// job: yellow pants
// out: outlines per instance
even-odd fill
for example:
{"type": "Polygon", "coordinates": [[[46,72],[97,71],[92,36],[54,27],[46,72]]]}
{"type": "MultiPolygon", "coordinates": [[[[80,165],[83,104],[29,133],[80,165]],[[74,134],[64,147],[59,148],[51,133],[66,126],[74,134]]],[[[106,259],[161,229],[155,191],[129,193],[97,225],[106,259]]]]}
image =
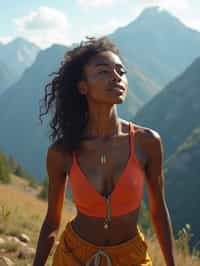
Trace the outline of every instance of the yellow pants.
{"type": "Polygon", "coordinates": [[[147,251],[147,245],[144,239],[142,232],[138,229],[137,235],[131,239],[123,243],[111,246],[98,246],[91,243],[81,238],[73,229],[70,222],[69,222],[61,236],[60,242],[58,245],[54,254],[52,266],[111,266],[152,266],[152,263],[147,251]]]}

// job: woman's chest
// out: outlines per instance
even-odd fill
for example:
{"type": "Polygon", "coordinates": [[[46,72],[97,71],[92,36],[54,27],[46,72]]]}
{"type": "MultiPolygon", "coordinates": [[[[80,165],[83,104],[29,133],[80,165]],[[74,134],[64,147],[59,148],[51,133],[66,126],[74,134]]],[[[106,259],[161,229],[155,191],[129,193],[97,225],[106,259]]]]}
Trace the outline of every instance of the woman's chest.
{"type": "Polygon", "coordinates": [[[77,157],[77,163],[80,171],[91,185],[101,194],[110,193],[113,191],[120,178],[124,173],[128,164],[130,157],[129,152],[125,151],[115,151],[111,150],[110,152],[102,152],[94,151],[87,155],[83,156],[77,157]]]}

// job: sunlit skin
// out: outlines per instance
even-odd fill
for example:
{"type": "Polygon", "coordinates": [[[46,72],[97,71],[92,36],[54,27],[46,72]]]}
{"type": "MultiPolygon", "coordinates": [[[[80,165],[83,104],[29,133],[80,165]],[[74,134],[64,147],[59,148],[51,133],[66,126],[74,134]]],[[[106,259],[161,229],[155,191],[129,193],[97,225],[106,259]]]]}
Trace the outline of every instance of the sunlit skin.
{"type": "Polygon", "coordinates": [[[94,58],[86,65],[84,69],[84,73],[85,79],[79,83],[79,89],[80,93],[85,95],[87,98],[89,113],[89,121],[86,130],[85,134],[91,136],[95,135],[100,137],[106,135],[112,135],[116,129],[117,119],[117,115],[116,104],[120,104],[123,103],[127,95],[128,85],[125,68],[121,61],[119,57],[111,52],[103,52],[94,58]],[[121,91],[119,92],[114,89],[119,89],[119,86],[121,91]]]}
{"type": "Polygon", "coordinates": [[[84,80],[81,81],[79,85],[81,93],[86,95],[88,102],[93,101],[101,105],[101,108],[106,105],[109,109],[115,104],[122,103],[125,99],[127,94],[128,84],[125,67],[121,61],[119,57],[111,52],[102,52],[94,58],[85,66],[84,71],[84,80]],[[116,86],[121,86],[121,89],[125,91],[120,95],[113,93],[113,88],[118,87],[116,86]]]}
{"type": "MultiPolygon", "coordinates": [[[[76,152],[79,165],[91,184],[97,192],[103,195],[108,192],[112,192],[127,163],[129,156],[129,132],[128,121],[119,118],[117,112],[116,105],[123,103],[127,96],[128,86],[125,67],[118,56],[109,51],[98,53],[84,68],[84,78],[79,82],[78,86],[79,92],[85,96],[88,102],[89,118],[88,123],[76,152]],[[99,156],[102,151],[107,155],[107,163],[104,165],[100,164],[99,156]]],[[[158,133],[150,129],[135,125],[136,132],[134,137],[135,155],[142,169],[143,169],[148,192],[150,216],[164,256],[167,266],[175,266],[173,252],[173,236],[171,223],[166,204],[164,192],[163,155],[162,141],[158,133]]],[[[65,195],[65,190],[68,179],[67,172],[68,174],[72,164],[72,158],[70,154],[64,151],[62,147],[56,143],[49,148],[47,156],[47,167],[49,178],[48,210],[42,229],[46,235],[49,231],[49,246],[44,247],[40,253],[47,254],[53,243],[57,234],[60,225],[62,208],[65,195]]],[[[139,208],[126,215],[112,218],[109,230],[105,230],[103,226],[104,218],[90,217],[78,212],[72,223],[73,229],[83,238],[97,245],[113,245],[124,242],[131,238],[136,234],[138,220],[139,208]]],[[[46,255],[42,255],[45,261],[46,255]]]]}

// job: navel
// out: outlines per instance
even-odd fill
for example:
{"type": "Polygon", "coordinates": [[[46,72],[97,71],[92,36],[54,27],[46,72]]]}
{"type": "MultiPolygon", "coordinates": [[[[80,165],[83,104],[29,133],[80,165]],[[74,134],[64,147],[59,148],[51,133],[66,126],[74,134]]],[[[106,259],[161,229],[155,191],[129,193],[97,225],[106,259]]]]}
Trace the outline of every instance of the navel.
{"type": "Polygon", "coordinates": [[[104,241],[104,245],[106,246],[110,245],[110,240],[108,239],[104,241]]]}

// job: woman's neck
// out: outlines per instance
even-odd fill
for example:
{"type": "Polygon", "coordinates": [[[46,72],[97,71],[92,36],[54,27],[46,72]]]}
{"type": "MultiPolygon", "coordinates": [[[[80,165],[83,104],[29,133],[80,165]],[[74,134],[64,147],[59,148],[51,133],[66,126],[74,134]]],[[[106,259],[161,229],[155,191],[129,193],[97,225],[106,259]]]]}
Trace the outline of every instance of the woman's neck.
{"type": "Polygon", "coordinates": [[[108,110],[103,110],[96,112],[95,111],[89,112],[88,121],[87,125],[84,131],[84,136],[97,137],[101,138],[114,136],[119,134],[121,130],[121,125],[120,120],[118,116],[116,108],[113,109],[113,110],[109,112],[108,110]]]}

